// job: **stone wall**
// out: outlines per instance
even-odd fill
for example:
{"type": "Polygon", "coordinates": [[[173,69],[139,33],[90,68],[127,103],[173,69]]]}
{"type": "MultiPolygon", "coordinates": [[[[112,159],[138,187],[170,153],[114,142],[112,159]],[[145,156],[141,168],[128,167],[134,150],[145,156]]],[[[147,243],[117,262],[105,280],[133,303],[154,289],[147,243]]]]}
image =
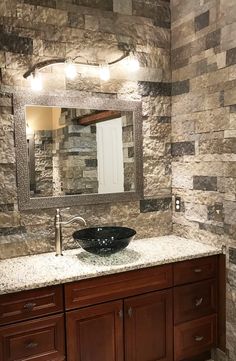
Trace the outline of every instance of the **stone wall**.
{"type": "Polygon", "coordinates": [[[235,0],[172,0],[172,79],[173,83],[172,94],[172,145],[173,199],[176,195],[181,197],[181,212],[173,212],[173,230],[178,235],[199,239],[204,242],[216,244],[225,244],[227,248],[227,270],[228,274],[227,293],[227,351],[231,361],[236,360],[236,241],[236,108],[236,5],[235,0]]]}
{"type": "Polygon", "coordinates": [[[124,112],[122,118],[122,133],[123,153],[123,157],[124,179],[124,191],[134,191],[135,189],[135,178],[134,174],[135,174],[134,151],[134,143],[133,120],[133,116],[131,112],[124,112]]]}
{"type": "Polygon", "coordinates": [[[37,197],[46,196],[53,196],[53,142],[52,131],[44,131],[38,130],[34,132],[34,149],[28,149],[28,151],[33,153],[31,156],[29,153],[29,159],[34,156],[34,161],[29,163],[31,178],[30,184],[33,180],[33,187],[31,187],[31,194],[32,198],[35,194],[37,197]]]}
{"type": "MultiPolygon", "coordinates": [[[[56,163],[59,167],[58,172],[60,175],[60,181],[61,185],[59,189],[60,194],[72,195],[77,194],[98,193],[97,166],[97,155],[96,132],[96,126],[89,125],[85,127],[80,125],[76,118],[84,112],[86,115],[86,110],[74,109],[62,109],[62,113],[60,119],[60,123],[64,127],[54,130],[54,148],[53,157],[57,158],[56,163]]],[[[55,194],[59,192],[55,186],[55,194]]]]}
{"type": "MultiPolygon", "coordinates": [[[[144,199],[140,201],[79,207],[64,211],[64,218],[77,214],[85,218],[89,226],[103,224],[118,224],[132,227],[137,230],[137,238],[148,236],[168,234],[172,232],[171,213],[171,171],[170,138],[171,127],[170,120],[171,73],[170,68],[170,12],[168,0],[113,0],[10,0],[0,2],[0,75],[1,79],[0,112],[0,258],[54,250],[54,231],[53,220],[55,209],[19,212],[17,202],[17,189],[15,159],[12,96],[13,91],[29,88],[29,83],[22,76],[34,63],[53,58],[81,56],[90,61],[115,58],[121,55],[120,48],[127,44],[133,45],[142,67],[136,75],[121,67],[114,67],[110,81],[103,83],[98,78],[88,73],[72,82],[65,79],[61,67],[47,68],[43,73],[44,89],[56,92],[63,90],[73,90],[84,91],[86,96],[106,96],[123,99],[142,101],[143,115],[144,199]]],[[[64,245],[69,248],[74,246],[71,236],[72,227],[63,227],[64,245]]],[[[74,224],[74,229],[80,226],[74,224]]]]}

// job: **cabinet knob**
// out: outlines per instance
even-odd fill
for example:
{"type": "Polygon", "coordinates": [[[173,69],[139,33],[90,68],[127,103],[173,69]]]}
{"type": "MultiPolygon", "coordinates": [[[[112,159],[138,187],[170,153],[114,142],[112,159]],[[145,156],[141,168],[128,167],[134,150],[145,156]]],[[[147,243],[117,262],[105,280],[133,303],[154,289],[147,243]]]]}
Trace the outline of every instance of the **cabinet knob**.
{"type": "Polygon", "coordinates": [[[194,271],[196,273],[201,273],[202,271],[202,269],[200,268],[195,268],[194,271]]]}
{"type": "Polygon", "coordinates": [[[123,316],[123,310],[121,309],[118,313],[119,318],[121,318],[122,320],[123,316]]]}
{"type": "Polygon", "coordinates": [[[34,342],[29,342],[26,346],[27,349],[33,349],[37,347],[38,345],[38,343],[34,342]]]}
{"type": "Polygon", "coordinates": [[[205,338],[202,336],[195,336],[194,338],[196,342],[200,342],[205,338]]]}
{"type": "Polygon", "coordinates": [[[195,306],[198,307],[202,304],[203,300],[203,297],[199,298],[198,297],[195,301],[195,306]]]}
{"type": "Polygon", "coordinates": [[[33,310],[33,308],[38,304],[31,302],[26,303],[23,307],[25,309],[29,311],[33,310]]]}
{"type": "Polygon", "coordinates": [[[133,312],[133,311],[131,307],[129,307],[128,310],[128,315],[131,319],[133,312]]]}

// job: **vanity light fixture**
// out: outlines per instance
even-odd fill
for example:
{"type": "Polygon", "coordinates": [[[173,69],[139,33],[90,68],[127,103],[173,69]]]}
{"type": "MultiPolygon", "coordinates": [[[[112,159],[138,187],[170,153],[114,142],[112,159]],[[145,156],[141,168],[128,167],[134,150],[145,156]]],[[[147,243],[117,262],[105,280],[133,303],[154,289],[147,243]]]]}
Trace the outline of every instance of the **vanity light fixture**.
{"type": "Polygon", "coordinates": [[[131,53],[130,54],[128,58],[128,64],[130,71],[134,72],[139,70],[140,66],[138,59],[135,57],[133,52],[131,53]]]}
{"type": "Polygon", "coordinates": [[[41,91],[43,87],[42,78],[41,74],[36,70],[31,74],[30,78],[31,88],[32,90],[38,92],[36,91],[41,91]]]}
{"type": "Polygon", "coordinates": [[[108,81],[110,78],[110,70],[108,64],[102,64],[101,66],[100,64],[99,73],[100,79],[104,81],[108,81]]]}
{"type": "Polygon", "coordinates": [[[76,78],[77,74],[77,72],[75,64],[69,59],[69,60],[65,62],[65,74],[68,79],[72,80],[76,78]]]}
{"type": "Polygon", "coordinates": [[[136,57],[134,56],[133,49],[126,45],[123,50],[123,55],[117,59],[111,62],[104,62],[102,63],[78,61],[79,56],[72,59],[64,58],[56,59],[52,59],[41,62],[34,65],[26,72],[25,72],[23,76],[25,79],[30,78],[32,91],[39,91],[43,89],[42,77],[39,71],[49,66],[60,64],[64,64],[64,69],[66,77],[71,80],[75,79],[77,75],[76,65],[83,65],[88,66],[97,67],[99,76],[102,81],[108,81],[110,78],[110,68],[114,65],[125,59],[127,59],[126,65],[127,63],[130,71],[137,71],[139,68],[139,63],[136,57]]]}

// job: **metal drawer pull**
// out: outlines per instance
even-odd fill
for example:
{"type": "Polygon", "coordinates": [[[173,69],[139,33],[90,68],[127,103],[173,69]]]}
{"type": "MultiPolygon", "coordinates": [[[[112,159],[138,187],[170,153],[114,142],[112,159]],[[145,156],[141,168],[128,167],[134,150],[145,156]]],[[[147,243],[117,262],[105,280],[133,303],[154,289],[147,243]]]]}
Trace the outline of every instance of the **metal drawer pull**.
{"type": "Polygon", "coordinates": [[[196,342],[200,342],[205,338],[202,336],[195,336],[194,338],[196,342]]]}
{"type": "Polygon", "coordinates": [[[28,349],[32,349],[37,347],[38,345],[39,344],[35,342],[31,342],[27,344],[26,347],[28,349]]]}
{"type": "Polygon", "coordinates": [[[23,307],[23,308],[28,310],[29,311],[33,309],[37,304],[32,302],[30,302],[26,303],[23,307]]]}
{"type": "Polygon", "coordinates": [[[202,271],[202,269],[201,268],[198,268],[194,269],[194,272],[197,273],[201,273],[202,271]]]}
{"type": "Polygon", "coordinates": [[[122,320],[123,316],[123,310],[120,310],[118,313],[119,318],[121,318],[122,320]]]}
{"type": "Polygon", "coordinates": [[[195,301],[195,306],[198,307],[202,304],[203,300],[203,297],[199,298],[198,297],[195,301]]]}
{"type": "Polygon", "coordinates": [[[129,307],[128,311],[128,315],[131,319],[132,315],[133,312],[131,307],[129,307]]]}

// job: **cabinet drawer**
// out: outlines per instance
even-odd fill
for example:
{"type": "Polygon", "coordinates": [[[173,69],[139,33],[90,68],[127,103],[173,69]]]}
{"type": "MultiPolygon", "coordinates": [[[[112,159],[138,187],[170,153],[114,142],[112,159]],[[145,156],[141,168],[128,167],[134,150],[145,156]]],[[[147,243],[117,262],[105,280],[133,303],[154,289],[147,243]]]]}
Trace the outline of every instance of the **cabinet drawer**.
{"type": "Polygon", "coordinates": [[[90,305],[135,295],[156,290],[167,288],[172,286],[172,265],[163,265],[165,266],[160,266],[127,272],[123,273],[100,277],[92,279],[84,280],[65,285],[65,299],[66,309],[71,309],[90,305]]]}
{"type": "Polygon", "coordinates": [[[20,323],[13,325],[0,327],[0,359],[3,361],[44,361],[60,361],[65,360],[64,324],[64,319],[63,315],[44,317],[43,319],[33,320],[20,323]]]}
{"type": "Polygon", "coordinates": [[[176,361],[184,360],[196,355],[200,354],[211,349],[216,343],[216,315],[212,315],[207,317],[175,326],[174,331],[175,360],[176,361]]]}
{"type": "Polygon", "coordinates": [[[217,312],[217,288],[215,280],[208,280],[183,286],[179,286],[174,288],[174,320],[175,324],[188,321],[194,319],[209,315],[217,312]]]}
{"type": "Polygon", "coordinates": [[[46,315],[63,311],[63,295],[61,286],[56,286],[54,287],[47,287],[47,288],[25,291],[13,294],[3,295],[0,296],[0,325],[28,319],[33,318],[39,316],[46,315]]]}
{"type": "Polygon", "coordinates": [[[217,269],[217,256],[212,256],[176,263],[174,265],[174,285],[179,285],[198,281],[210,278],[216,277],[217,269]]]}

